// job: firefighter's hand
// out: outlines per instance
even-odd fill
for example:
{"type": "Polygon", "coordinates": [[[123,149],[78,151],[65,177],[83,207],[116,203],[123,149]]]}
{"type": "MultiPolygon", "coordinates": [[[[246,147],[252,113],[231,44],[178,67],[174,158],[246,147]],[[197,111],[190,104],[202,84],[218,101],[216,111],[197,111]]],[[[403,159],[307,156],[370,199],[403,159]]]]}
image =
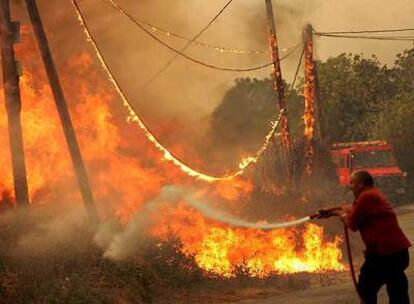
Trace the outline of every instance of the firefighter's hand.
{"type": "Polygon", "coordinates": [[[346,225],[347,225],[347,221],[348,213],[347,211],[342,211],[339,215],[339,219],[346,225]]]}
{"type": "Polygon", "coordinates": [[[341,210],[338,215],[342,223],[344,223],[345,226],[348,226],[348,217],[352,210],[352,207],[348,206],[343,206],[341,210]]]}
{"type": "Polygon", "coordinates": [[[331,215],[334,216],[340,216],[343,211],[341,207],[337,207],[339,208],[330,211],[331,215]]]}
{"type": "Polygon", "coordinates": [[[340,207],[333,211],[333,214],[340,217],[342,221],[342,218],[346,218],[348,214],[350,214],[352,210],[352,206],[350,205],[344,205],[340,207]]]}
{"type": "Polygon", "coordinates": [[[347,213],[347,214],[351,213],[353,207],[352,204],[348,204],[346,205],[345,205],[341,207],[342,211],[347,213]]]}
{"type": "Polygon", "coordinates": [[[336,207],[334,208],[322,209],[318,210],[317,215],[318,213],[318,218],[329,218],[333,216],[337,216],[340,214],[338,213],[341,208],[336,207]]]}

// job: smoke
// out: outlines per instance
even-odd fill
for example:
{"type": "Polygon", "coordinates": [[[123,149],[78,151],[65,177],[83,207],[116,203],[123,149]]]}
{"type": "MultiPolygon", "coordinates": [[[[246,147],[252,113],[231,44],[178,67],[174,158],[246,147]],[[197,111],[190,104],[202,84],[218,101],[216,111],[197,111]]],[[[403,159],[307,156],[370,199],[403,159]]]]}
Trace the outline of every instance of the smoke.
{"type": "MultiPolygon", "coordinates": [[[[155,198],[145,204],[140,211],[136,213],[126,226],[122,228],[113,223],[104,224],[100,226],[94,238],[96,243],[102,248],[104,248],[104,256],[108,258],[117,259],[125,259],[138,252],[143,243],[146,239],[144,235],[148,228],[152,226],[156,220],[156,218],[163,209],[163,207],[174,207],[182,201],[190,197],[190,190],[182,187],[170,185],[163,187],[159,195],[155,198]]],[[[209,213],[209,209],[204,210],[207,216],[209,213]]]]}
{"type": "MultiPolygon", "coordinates": [[[[243,74],[212,71],[188,62],[180,58],[144,92],[143,84],[174,55],[149,38],[122,16],[100,0],[85,0],[80,2],[91,26],[122,85],[141,111],[156,121],[164,117],[178,117],[182,120],[188,119],[206,127],[209,115],[221,99],[224,93],[236,77],[266,77],[270,75],[271,70],[243,74]]],[[[308,22],[312,23],[317,31],[369,28],[392,28],[409,25],[414,11],[414,3],[409,0],[395,0],[392,5],[385,1],[371,0],[362,2],[354,0],[340,2],[324,0],[312,1],[296,0],[292,1],[273,1],[280,43],[283,48],[300,42],[302,26],[308,22]]],[[[234,2],[200,40],[234,48],[267,50],[266,32],[267,28],[264,1],[249,0],[234,2]]],[[[120,4],[134,15],[167,29],[191,37],[213,17],[226,1],[220,0],[204,1],[200,0],[192,1],[185,0],[169,1],[160,0],[152,1],[119,0],[120,4]]],[[[45,25],[50,35],[54,54],[60,61],[81,50],[89,49],[69,2],[49,1],[38,1],[45,25]]],[[[396,53],[411,45],[395,41],[390,43],[368,41],[330,40],[322,37],[315,46],[321,60],[342,52],[375,53],[386,63],[391,63],[396,53]]],[[[229,67],[255,65],[269,61],[269,56],[224,55],[205,48],[191,47],[188,54],[208,62],[229,67]]],[[[298,59],[294,57],[283,64],[283,73],[289,81],[298,59]]],[[[166,42],[180,48],[185,42],[162,36],[166,42]]],[[[26,18],[21,4],[16,11],[18,18],[26,18]]]]}
{"type": "MultiPolygon", "coordinates": [[[[170,68],[148,87],[142,87],[174,54],[145,35],[124,17],[113,9],[102,0],[82,0],[80,2],[89,24],[113,71],[126,93],[151,128],[159,134],[165,122],[177,121],[176,125],[193,127],[182,127],[169,134],[161,134],[162,140],[168,146],[184,142],[189,151],[203,145],[202,139],[210,124],[210,116],[234,81],[235,77],[249,77],[262,78],[270,76],[271,68],[249,73],[233,73],[208,70],[179,57],[170,68]]],[[[402,27],[410,24],[414,10],[414,2],[410,0],[396,0],[391,5],[386,1],[371,0],[365,1],[351,0],[342,2],[323,0],[312,1],[302,0],[273,1],[279,41],[281,48],[296,45],[301,39],[303,24],[310,23],[319,31],[402,27]]],[[[178,0],[174,1],[156,0],[119,0],[120,4],[132,14],[154,24],[189,37],[194,36],[218,11],[228,1],[220,0],[178,0]]],[[[267,50],[267,25],[264,1],[247,0],[234,2],[199,40],[238,49],[267,50]]],[[[68,1],[49,1],[43,0],[38,2],[54,55],[58,63],[62,63],[77,53],[91,50],[77,21],[73,9],[68,1]]],[[[375,53],[383,63],[393,63],[395,54],[412,45],[404,42],[355,41],[325,38],[316,38],[316,57],[322,60],[343,52],[364,53],[368,56],[375,53]]],[[[254,66],[270,61],[268,54],[250,55],[221,54],[212,50],[193,46],[188,51],[188,55],[219,66],[234,67],[254,66]]],[[[299,51],[282,63],[282,72],[287,81],[291,82],[299,56],[299,51]]],[[[13,10],[15,18],[28,22],[22,2],[17,1],[13,10]]],[[[181,48],[186,42],[167,37],[161,33],[160,38],[177,48],[181,48]]]]}
{"type": "Polygon", "coordinates": [[[95,236],[96,243],[105,250],[104,256],[108,258],[119,259],[125,259],[137,252],[145,240],[143,233],[156,221],[156,217],[163,209],[163,207],[171,207],[183,202],[202,214],[210,220],[236,228],[267,230],[273,230],[292,227],[302,224],[310,220],[309,216],[301,219],[277,223],[258,223],[247,221],[226,212],[212,205],[208,199],[198,197],[193,189],[170,185],[164,187],[157,197],[146,204],[132,219],[123,230],[112,223],[102,225],[98,230],[95,236]]]}
{"type": "Polygon", "coordinates": [[[1,253],[16,258],[21,259],[44,258],[51,255],[58,256],[63,256],[80,249],[87,247],[91,240],[87,237],[92,235],[92,229],[88,228],[88,224],[85,211],[83,208],[71,206],[70,204],[59,204],[59,206],[48,205],[47,207],[29,208],[25,208],[10,210],[1,214],[0,219],[0,227],[2,232],[0,236],[2,246],[1,253]]]}
{"type": "MultiPolygon", "coordinates": [[[[182,121],[196,122],[201,128],[200,133],[208,126],[208,117],[236,77],[268,77],[272,69],[268,69],[255,73],[232,73],[209,70],[189,62],[181,58],[177,59],[170,68],[148,87],[144,89],[143,84],[157,72],[174,54],[162,47],[140,31],[124,17],[100,0],[80,1],[89,24],[120,82],[139,109],[155,125],[165,118],[178,118],[182,121]]],[[[267,28],[264,2],[259,4],[255,1],[235,2],[199,40],[238,49],[267,50],[267,28]]],[[[133,14],[166,29],[191,37],[201,29],[218,11],[226,1],[219,0],[209,1],[190,1],[186,0],[172,1],[120,1],[120,4],[133,14]]],[[[86,42],[69,2],[62,3],[46,1],[38,1],[54,54],[58,62],[64,62],[66,58],[80,51],[91,50],[86,42]]],[[[189,50],[190,55],[216,65],[228,67],[243,67],[256,66],[270,61],[268,54],[256,55],[241,55],[221,54],[212,50],[192,46],[189,50]]],[[[276,10],[280,24],[280,43],[282,47],[296,45],[300,37],[300,32],[290,35],[291,16],[305,14],[300,5],[295,8],[287,4],[276,10]]],[[[166,42],[178,48],[186,43],[163,36],[159,36],[166,42]]],[[[19,17],[27,20],[23,11],[24,6],[18,6],[19,17]]],[[[295,59],[286,64],[294,66],[295,59]]],[[[192,133],[197,133],[198,128],[193,128],[192,133]]]]}
{"type": "Polygon", "coordinates": [[[128,223],[124,229],[111,222],[104,224],[99,227],[94,239],[97,244],[106,251],[103,256],[116,259],[123,259],[128,257],[137,252],[143,241],[145,241],[144,233],[149,226],[154,222],[154,218],[160,210],[161,206],[167,204],[173,206],[178,203],[182,195],[181,191],[173,187],[165,187],[157,197],[144,205],[140,211],[136,213],[132,219],[128,223]]]}
{"type": "MultiPolygon", "coordinates": [[[[324,1],[324,4],[318,10],[318,14],[312,17],[310,20],[317,31],[329,31],[379,29],[391,29],[412,27],[412,18],[410,17],[414,12],[414,2],[409,0],[398,0],[391,2],[383,0],[374,0],[360,1],[353,0],[349,1],[324,1]]],[[[368,40],[333,39],[325,38],[318,38],[316,42],[315,48],[320,59],[322,60],[340,53],[362,53],[367,56],[376,55],[382,63],[392,65],[396,54],[404,50],[412,47],[412,42],[384,42],[368,40]]]]}
{"type": "Polygon", "coordinates": [[[5,231],[0,237],[9,255],[19,258],[27,259],[29,255],[33,257],[46,257],[50,255],[66,255],[73,251],[88,247],[93,242],[103,250],[104,257],[117,260],[122,260],[138,254],[147,241],[149,228],[159,225],[158,221],[160,214],[166,210],[176,207],[179,203],[184,203],[202,214],[209,220],[233,227],[266,230],[285,228],[301,224],[309,220],[309,217],[284,223],[257,223],[244,220],[227,212],[216,206],[215,202],[197,193],[196,189],[172,185],[168,185],[162,188],[158,196],[147,202],[143,206],[133,217],[126,226],[121,226],[116,219],[104,221],[95,228],[91,227],[88,223],[85,210],[82,206],[74,207],[67,204],[58,206],[52,204],[34,209],[16,209],[3,213],[0,217],[0,228],[5,231]]]}

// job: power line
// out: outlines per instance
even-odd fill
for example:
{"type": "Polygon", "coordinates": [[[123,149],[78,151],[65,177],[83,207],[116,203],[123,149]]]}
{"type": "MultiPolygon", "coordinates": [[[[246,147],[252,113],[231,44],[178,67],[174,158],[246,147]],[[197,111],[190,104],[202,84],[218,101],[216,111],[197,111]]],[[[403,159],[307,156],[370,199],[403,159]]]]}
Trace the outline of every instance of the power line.
{"type": "Polygon", "coordinates": [[[92,35],[86,22],[82,12],[76,0],[71,0],[71,2],[74,7],[78,17],[78,19],[85,33],[88,40],[92,45],[98,58],[101,62],[102,66],[107,73],[110,81],[111,81],[128,111],[128,121],[132,122],[136,122],[144,132],[146,136],[159,150],[163,152],[165,157],[181,168],[186,170],[185,172],[189,171],[192,176],[196,176],[202,179],[212,180],[215,181],[215,178],[203,174],[199,174],[197,171],[193,170],[186,165],[176,156],[165,148],[156,138],[151,131],[147,126],[141,117],[136,114],[137,113],[132,105],[128,100],[119,83],[113,75],[113,73],[109,66],[108,62],[104,57],[97,43],[92,35]]]}
{"type": "Polygon", "coordinates": [[[320,32],[315,32],[314,34],[318,35],[325,34],[353,34],[372,33],[384,33],[399,32],[414,31],[414,28],[402,28],[400,29],[393,29],[373,30],[367,30],[347,31],[340,31],[320,32]]]}
{"type": "MultiPolygon", "coordinates": [[[[148,86],[151,83],[157,78],[166,70],[167,70],[172,63],[180,56],[183,56],[185,51],[191,46],[193,42],[197,40],[219,17],[229,6],[233,0],[229,0],[222,9],[220,9],[218,13],[189,41],[181,50],[173,50],[170,46],[158,39],[154,39],[163,45],[176,53],[172,58],[165,63],[166,64],[148,80],[145,82],[144,87],[148,86]]],[[[113,0],[109,0],[115,7],[129,19],[143,30],[153,38],[157,38],[140,25],[134,17],[127,12],[118,4],[113,0]]]]}
{"type": "Polygon", "coordinates": [[[314,34],[320,37],[338,38],[353,39],[361,39],[372,40],[393,41],[414,41],[414,36],[362,36],[348,35],[332,34],[328,34],[316,33],[314,34]]]}
{"type": "Polygon", "coordinates": [[[108,75],[110,80],[114,86],[128,112],[128,122],[135,122],[143,130],[145,135],[148,139],[158,150],[162,152],[165,159],[170,161],[188,175],[208,182],[227,181],[243,174],[249,166],[257,162],[269,145],[271,139],[275,133],[279,125],[284,110],[281,110],[277,119],[271,123],[271,130],[265,138],[265,141],[254,157],[249,157],[248,159],[241,162],[238,170],[229,175],[218,177],[205,174],[193,169],[187,165],[161,144],[144,122],[127,98],[120,85],[114,76],[106,60],[103,56],[100,49],[90,31],[80,8],[76,0],[70,0],[75,9],[79,21],[83,29],[88,40],[91,44],[103,68],[108,75]]]}
{"type": "MultiPolygon", "coordinates": [[[[175,53],[175,56],[168,62],[168,66],[166,65],[154,76],[150,82],[154,80],[161,73],[179,56],[180,56],[192,62],[211,69],[230,72],[247,72],[259,70],[273,65],[273,62],[268,63],[257,66],[245,68],[232,68],[222,67],[204,62],[200,60],[194,58],[183,53],[183,50],[179,50],[173,47],[167,43],[163,41],[148,30],[136,20],[130,14],[124,10],[113,0],[109,0],[115,7],[120,12],[126,16],[138,27],[153,39],[171,51],[175,53]]],[[[285,59],[291,55],[299,47],[296,46],[280,60],[285,59]]],[[[204,31],[200,31],[197,36],[194,40],[198,38],[209,26],[205,26],[204,31]]],[[[218,14],[209,22],[210,26],[214,21],[220,15],[218,14]]],[[[187,48],[191,45],[187,44],[187,48]]],[[[228,2],[227,6],[228,5],[232,2],[228,2]]],[[[220,11],[222,12],[225,8],[220,11]]]]}
{"type": "MultiPolygon", "coordinates": [[[[207,25],[200,30],[180,51],[182,53],[186,51],[192,44],[194,42],[205,32],[208,30],[208,29],[219,17],[227,8],[232,2],[234,0],[229,0],[223,8],[207,23],[207,25]]],[[[149,85],[151,83],[165,71],[166,71],[173,62],[178,58],[179,54],[177,52],[170,60],[166,62],[164,66],[147,81],[144,85],[145,87],[149,85]]],[[[109,0],[113,2],[115,0],[109,0]]]]}
{"type": "MultiPolygon", "coordinates": [[[[262,54],[266,54],[268,50],[245,50],[227,47],[205,42],[201,41],[192,41],[192,38],[189,38],[181,34],[176,33],[158,26],[146,21],[134,15],[134,19],[149,28],[154,32],[160,32],[164,34],[168,37],[172,37],[180,39],[188,42],[192,42],[195,45],[202,47],[208,48],[219,53],[224,54],[252,54],[257,55],[262,54]]],[[[115,8],[112,3],[109,2],[109,0],[100,0],[107,4],[113,8],[115,8]]],[[[284,51],[290,50],[290,48],[285,48],[284,51]]]]}
{"type": "Polygon", "coordinates": [[[292,96],[294,91],[294,87],[296,83],[298,76],[299,72],[302,62],[305,52],[305,47],[304,47],[301,54],[297,67],[295,73],[292,84],[291,83],[290,89],[291,91],[289,95],[288,100],[291,99],[292,96]]]}
{"type": "Polygon", "coordinates": [[[266,51],[262,50],[245,50],[226,47],[201,41],[192,41],[192,39],[180,34],[175,33],[161,28],[157,26],[141,21],[139,21],[143,24],[151,28],[152,32],[160,32],[164,33],[168,37],[174,37],[188,42],[192,42],[196,46],[208,48],[221,54],[236,54],[240,55],[247,54],[258,55],[267,54],[267,49],[266,51]]]}

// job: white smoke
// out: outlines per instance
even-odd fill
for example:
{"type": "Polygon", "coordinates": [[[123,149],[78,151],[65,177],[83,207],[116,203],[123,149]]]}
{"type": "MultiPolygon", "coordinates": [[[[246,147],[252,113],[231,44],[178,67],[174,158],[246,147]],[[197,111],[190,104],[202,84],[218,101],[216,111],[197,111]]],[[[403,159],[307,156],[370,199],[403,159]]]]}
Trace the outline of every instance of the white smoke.
{"type": "Polygon", "coordinates": [[[154,215],[157,215],[163,205],[173,206],[183,201],[211,220],[234,227],[239,228],[266,230],[272,230],[286,228],[302,224],[310,220],[308,217],[292,221],[277,223],[259,224],[247,221],[210,206],[207,200],[202,200],[196,197],[191,189],[170,185],[164,187],[158,197],[146,204],[142,210],[137,213],[127,225],[124,230],[118,231],[114,231],[109,225],[103,225],[98,231],[95,238],[96,242],[102,247],[106,248],[103,256],[115,259],[124,259],[138,251],[142,240],[143,231],[153,223],[154,215]]]}
{"type": "Polygon", "coordinates": [[[144,205],[144,207],[138,212],[135,215],[126,226],[124,229],[120,229],[113,223],[102,224],[95,236],[95,240],[97,244],[105,249],[104,256],[115,259],[123,259],[137,252],[143,239],[143,231],[153,223],[154,217],[160,209],[160,207],[168,202],[169,205],[176,205],[182,197],[182,192],[178,187],[164,187],[160,194],[156,198],[144,205]]]}

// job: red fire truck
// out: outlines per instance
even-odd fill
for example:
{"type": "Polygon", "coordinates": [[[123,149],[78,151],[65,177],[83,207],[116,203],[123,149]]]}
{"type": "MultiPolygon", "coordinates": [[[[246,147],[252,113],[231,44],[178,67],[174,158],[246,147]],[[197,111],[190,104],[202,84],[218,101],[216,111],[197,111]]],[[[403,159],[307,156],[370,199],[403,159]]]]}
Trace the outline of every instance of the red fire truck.
{"type": "Polygon", "coordinates": [[[366,141],[364,142],[359,142],[337,143],[332,145],[331,149],[332,157],[337,169],[337,173],[339,180],[339,184],[344,187],[349,185],[350,179],[353,172],[360,170],[365,170],[371,173],[374,177],[376,186],[389,196],[390,200],[395,203],[402,202],[406,189],[406,181],[407,173],[402,171],[398,165],[394,156],[392,145],[385,141],[366,141]]]}

